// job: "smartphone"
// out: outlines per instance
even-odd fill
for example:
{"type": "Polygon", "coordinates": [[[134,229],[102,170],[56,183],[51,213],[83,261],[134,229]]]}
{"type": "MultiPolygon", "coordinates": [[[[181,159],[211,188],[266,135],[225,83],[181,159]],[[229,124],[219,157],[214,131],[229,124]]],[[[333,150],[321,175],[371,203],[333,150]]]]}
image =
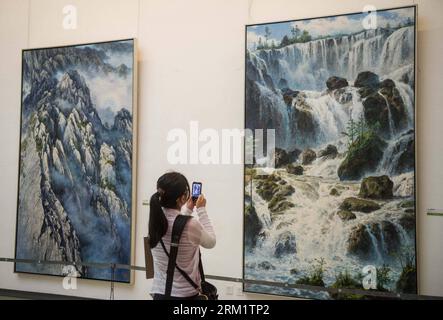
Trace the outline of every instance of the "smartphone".
{"type": "Polygon", "coordinates": [[[202,189],[202,183],[200,182],[193,182],[192,185],[192,194],[191,192],[192,200],[195,202],[197,200],[201,193],[202,189]]]}

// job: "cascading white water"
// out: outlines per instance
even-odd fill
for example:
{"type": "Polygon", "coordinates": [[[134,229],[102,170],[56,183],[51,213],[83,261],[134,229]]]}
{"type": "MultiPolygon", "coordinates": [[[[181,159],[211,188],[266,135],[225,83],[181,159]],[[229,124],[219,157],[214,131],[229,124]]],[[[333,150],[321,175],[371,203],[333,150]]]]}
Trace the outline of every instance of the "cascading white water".
{"type": "MultiPolygon", "coordinates": [[[[379,266],[391,260],[393,266],[397,263],[387,251],[387,246],[382,232],[376,236],[371,229],[371,225],[378,226],[381,231],[380,221],[390,221],[398,231],[402,243],[409,244],[413,241],[411,234],[407,233],[394,217],[402,217],[402,210],[399,206],[403,199],[398,199],[391,201],[378,201],[386,207],[370,213],[363,213],[355,212],[356,220],[342,221],[336,213],[343,199],[357,195],[361,184],[357,182],[340,182],[332,176],[328,178],[309,175],[315,172],[315,167],[319,167],[325,162],[338,165],[341,161],[317,159],[311,166],[307,166],[308,174],[300,177],[289,174],[284,170],[277,172],[281,177],[295,188],[295,193],[290,196],[289,200],[295,204],[294,208],[289,209],[282,215],[272,216],[265,201],[255,191],[255,183],[253,189],[253,202],[265,229],[266,238],[259,243],[254,251],[246,253],[246,262],[250,265],[257,265],[265,261],[275,266],[275,270],[264,271],[257,267],[248,269],[247,273],[249,277],[279,281],[287,281],[290,270],[296,266],[298,271],[297,277],[308,275],[316,259],[322,258],[326,261],[324,280],[327,285],[331,285],[335,280],[337,272],[347,270],[354,274],[361,272],[361,261],[348,253],[348,238],[352,230],[360,225],[365,225],[372,242],[372,263],[379,266]],[[286,232],[290,232],[296,236],[296,254],[279,257],[275,257],[275,245],[279,236],[286,232]],[[330,195],[330,188],[340,188],[342,194],[336,195],[330,195]]],[[[401,269],[392,269],[392,276],[398,277],[401,269]]]]}
{"type": "Polygon", "coordinates": [[[384,152],[383,157],[376,171],[380,174],[395,174],[395,168],[397,168],[399,160],[402,154],[407,148],[408,144],[414,139],[414,132],[409,133],[403,133],[398,135],[389,141],[386,149],[384,152]]]}
{"type": "Polygon", "coordinates": [[[386,96],[380,91],[378,91],[378,94],[384,98],[387,108],[388,112],[388,123],[389,127],[390,137],[394,137],[395,135],[395,127],[394,122],[392,117],[392,113],[390,104],[386,96]]]}
{"type": "MultiPolygon", "coordinates": [[[[255,62],[266,64],[266,69],[276,84],[281,78],[286,79],[291,87],[296,89],[301,88],[308,90],[322,90],[325,86],[326,79],[332,75],[344,77],[351,81],[355,79],[358,73],[362,71],[372,71],[382,76],[410,63],[414,54],[414,27],[403,27],[390,34],[384,29],[370,30],[362,32],[356,35],[344,36],[340,38],[329,38],[316,40],[305,43],[293,44],[280,49],[261,50],[249,53],[259,57],[255,62]]],[[[263,66],[257,65],[258,70],[263,66]]]]}
{"type": "Polygon", "coordinates": [[[414,118],[415,114],[414,107],[414,92],[411,87],[411,86],[400,81],[394,81],[396,85],[396,87],[405,105],[408,117],[408,125],[411,129],[412,128],[414,124],[414,118]]]}
{"type": "Polygon", "coordinates": [[[275,118],[274,120],[280,124],[276,129],[276,146],[282,148],[289,148],[290,129],[289,116],[287,108],[282,98],[274,92],[267,87],[260,84],[257,84],[260,90],[263,97],[269,101],[269,102],[274,108],[270,114],[275,118]]]}
{"type": "Polygon", "coordinates": [[[312,91],[305,91],[306,97],[306,103],[311,109],[312,114],[318,126],[319,130],[317,134],[316,139],[312,144],[313,147],[322,145],[329,142],[338,140],[343,137],[343,132],[345,132],[347,124],[351,118],[357,122],[363,113],[363,107],[357,88],[347,88],[345,94],[349,93],[352,97],[352,104],[348,105],[349,104],[344,105],[340,103],[330,94],[322,94],[312,91]]]}
{"type": "Polygon", "coordinates": [[[395,32],[390,35],[385,42],[381,54],[381,62],[379,68],[379,73],[386,74],[408,64],[413,61],[415,40],[414,42],[414,27],[410,26],[399,29],[395,32]]]}
{"type": "Polygon", "coordinates": [[[380,163],[377,172],[380,173],[389,173],[392,169],[392,164],[395,163],[395,159],[392,158],[395,156],[396,145],[397,147],[397,141],[393,140],[392,140],[390,141],[389,141],[388,145],[383,155],[382,161],[380,163]]]}
{"type": "Polygon", "coordinates": [[[377,239],[370,228],[366,228],[367,231],[371,239],[372,245],[372,249],[374,254],[375,262],[376,260],[378,264],[379,263],[383,261],[383,249],[379,248],[382,244],[377,239]]]}
{"type": "MultiPolygon", "coordinates": [[[[296,191],[286,199],[295,206],[285,210],[284,214],[272,215],[268,208],[268,203],[257,194],[255,183],[252,189],[252,201],[264,228],[265,238],[259,241],[255,250],[245,254],[245,262],[252,267],[246,267],[246,277],[286,282],[290,279],[295,280],[309,274],[315,259],[324,258],[326,263],[324,280],[327,286],[333,284],[338,272],[347,270],[354,274],[361,273],[362,261],[348,252],[349,235],[360,225],[364,225],[371,240],[372,263],[380,266],[387,261],[392,261],[383,232],[375,234],[370,226],[377,226],[381,230],[381,222],[387,221],[393,224],[403,243],[411,245],[414,236],[406,231],[397,220],[405,214],[400,205],[402,201],[413,200],[413,171],[400,175],[393,175],[402,151],[404,151],[414,133],[403,133],[413,129],[414,93],[410,85],[403,82],[405,77],[412,81],[413,50],[408,49],[413,41],[413,27],[405,27],[390,33],[383,29],[370,30],[353,35],[295,44],[279,49],[250,51],[250,60],[260,72],[260,92],[272,102],[277,113],[281,115],[282,128],[276,128],[288,149],[301,146],[291,145],[291,127],[290,108],[308,110],[317,125],[315,138],[309,146],[317,153],[329,144],[336,146],[340,154],[334,159],[317,158],[311,165],[303,165],[303,176],[289,174],[284,170],[278,170],[278,174],[296,191]],[[360,181],[348,182],[340,181],[337,172],[346,155],[347,141],[343,134],[350,119],[358,121],[364,113],[363,103],[357,88],[352,86],[353,81],[361,71],[373,71],[383,78],[393,79],[408,112],[408,127],[402,133],[396,132],[390,109],[388,106],[391,135],[378,170],[367,174],[388,174],[394,182],[394,199],[377,201],[382,208],[370,213],[354,212],[356,219],[344,221],[336,214],[345,198],[359,196],[360,181]],[[268,89],[263,74],[270,75],[275,86],[284,78],[291,89],[303,91],[305,96],[303,105],[297,105],[294,98],[291,107],[286,107],[281,92],[268,89]],[[343,76],[351,84],[342,91],[351,96],[347,103],[339,103],[332,92],[327,92],[325,82],[331,76],[343,76]],[[275,257],[275,244],[285,231],[295,235],[296,254],[275,257]],[[264,270],[256,266],[265,261],[269,262],[276,269],[264,270]],[[337,195],[330,192],[333,187],[341,191],[337,195]],[[290,275],[290,269],[297,268],[296,275],[290,275]]],[[[393,261],[391,277],[398,279],[401,268],[393,261]]]]}
{"type": "MultiPolygon", "coordinates": [[[[405,104],[408,115],[409,126],[413,126],[413,97],[414,93],[411,87],[399,80],[405,75],[411,76],[412,64],[414,51],[409,47],[413,46],[414,27],[404,27],[390,33],[384,29],[369,30],[354,35],[316,40],[305,43],[299,43],[276,49],[252,51],[248,51],[249,59],[259,73],[260,90],[273,104],[283,123],[288,123],[289,112],[284,103],[282,95],[279,91],[269,90],[264,75],[271,76],[275,87],[281,79],[285,79],[290,88],[308,90],[324,90],[326,80],[332,75],[345,77],[352,83],[359,72],[370,70],[378,73],[382,79],[392,75],[398,90],[405,104]]],[[[319,126],[319,144],[331,140],[336,140],[344,129],[349,118],[345,116],[344,107],[338,103],[330,96],[311,93],[307,103],[312,108],[315,119],[319,126]]],[[[275,128],[280,136],[279,144],[290,149],[298,146],[290,145],[290,130],[292,123],[288,126],[284,125],[275,128]]],[[[363,108],[355,91],[351,93],[353,109],[362,109],[355,113],[361,114],[363,108]]],[[[389,123],[391,136],[395,136],[395,129],[389,108],[389,123]]],[[[353,116],[354,121],[359,119],[353,116]]]]}
{"type": "Polygon", "coordinates": [[[389,35],[389,32],[383,29],[369,30],[353,35],[315,40],[305,43],[293,44],[280,49],[259,50],[255,52],[266,64],[269,75],[277,82],[281,79],[286,79],[291,87],[309,90],[322,90],[328,77],[333,75],[344,77],[353,81],[361,70],[367,70],[382,74],[392,71],[392,65],[386,66],[391,63],[397,63],[396,66],[402,66],[410,57],[413,51],[407,51],[399,42],[408,41],[413,33],[413,27],[406,27],[398,30],[389,35]]]}

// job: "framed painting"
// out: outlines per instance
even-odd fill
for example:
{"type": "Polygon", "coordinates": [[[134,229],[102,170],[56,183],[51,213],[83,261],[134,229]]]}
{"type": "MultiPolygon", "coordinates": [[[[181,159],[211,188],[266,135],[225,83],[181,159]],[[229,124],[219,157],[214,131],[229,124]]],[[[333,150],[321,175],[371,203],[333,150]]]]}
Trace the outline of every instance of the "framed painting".
{"type": "MultiPolygon", "coordinates": [[[[122,40],[87,44],[22,50],[22,77],[19,170],[15,258],[22,259],[71,262],[131,264],[135,209],[136,111],[136,54],[135,39],[122,40]]],[[[82,278],[102,280],[111,280],[111,270],[107,269],[51,264],[15,263],[15,272],[62,276],[74,274],[82,278]]],[[[118,282],[131,282],[130,270],[116,270],[114,280],[118,282]]]]}
{"type": "Polygon", "coordinates": [[[245,127],[249,129],[275,129],[275,149],[266,155],[275,161],[271,169],[261,160],[245,166],[244,201],[244,256],[243,277],[247,279],[315,286],[315,291],[245,284],[244,291],[320,299],[365,298],[361,295],[328,293],[327,288],[344,288],[396,293],[417,293],[416,248],[416,159],[415,155],[416,37],[416,5],[376,11],[246,26],[245,127]]]}

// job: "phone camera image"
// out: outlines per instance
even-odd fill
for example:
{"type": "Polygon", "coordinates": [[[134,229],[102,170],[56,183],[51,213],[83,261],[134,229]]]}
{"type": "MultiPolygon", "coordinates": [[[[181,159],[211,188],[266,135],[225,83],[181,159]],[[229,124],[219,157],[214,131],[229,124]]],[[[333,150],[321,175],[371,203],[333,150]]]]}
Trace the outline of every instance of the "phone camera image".
{"type": "Polygon", "coordinates": [[[193,183],[192,186],[192,198],[195,200],[199,197],[201,193],[202,185],[201,183],[193,183]]]}

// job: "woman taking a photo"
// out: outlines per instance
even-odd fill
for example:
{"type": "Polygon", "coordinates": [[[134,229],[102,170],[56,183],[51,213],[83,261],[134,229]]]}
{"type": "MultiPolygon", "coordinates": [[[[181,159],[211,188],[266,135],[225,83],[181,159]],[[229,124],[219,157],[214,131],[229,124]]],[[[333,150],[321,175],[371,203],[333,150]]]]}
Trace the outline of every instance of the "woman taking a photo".
{"type": "MultiPolygon", "coordinates": [[[[160,242],[162,240],[167,251],[170,252],[172,228],[176,217],[180,214],[191,215],[195,207],[199,219],[193,217],[187,222],[180,239],[176,263],[196,284],[200,284],[201,280],[199,269],[199,247],[214,248],[216,239],[212,225],[205,208],[206,200],[203,195],[199,196],[195,203],[190,196],[190,188],[187,180],[181,173],[171,172],[163,175],[157,180],[157,192],[152,195],[150,201],[149,234],[151,250],[154,262],[154,279],[151,294],[155,300],[161,300],[167,297],[164,297],[168,264],[169,260],[160,242]]],[[[183,276],[175,267],[171,295],[168,299],[194,299],[198,297],[199,293],[183,276]]]]}

